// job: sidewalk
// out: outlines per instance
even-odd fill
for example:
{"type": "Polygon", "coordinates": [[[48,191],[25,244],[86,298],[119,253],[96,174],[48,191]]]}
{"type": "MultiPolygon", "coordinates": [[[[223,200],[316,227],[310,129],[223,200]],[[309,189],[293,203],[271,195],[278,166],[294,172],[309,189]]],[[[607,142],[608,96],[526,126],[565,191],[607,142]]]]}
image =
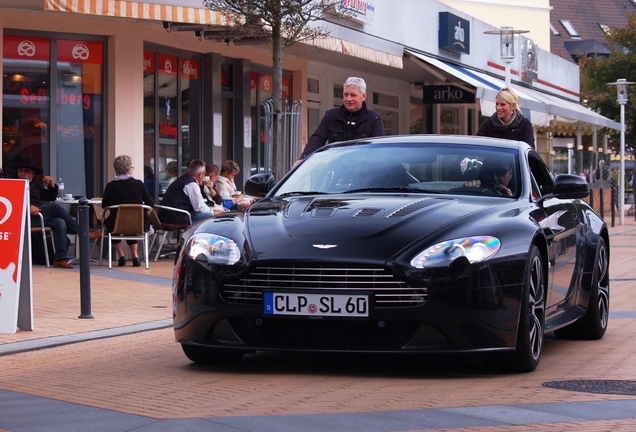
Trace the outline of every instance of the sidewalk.
{"type": "MultiPolygon", "coordinates": [[[[91,312],[94,319],[80,319],[80,290],[79,265],[70,270],[33,266],[34,331],[19,331],[15,334],[0,334],[0,355],[74,342],[172,326],[171,300],[171,286],[174,260],[170,257],[151,262],[148,270],[143,267],[114,267],[109,270],[105,261],[103,266],[91,263],[91,312]]],[[[609,212],[605,219],[609,228],[611,261],[610,274],[612,279],[622,280],[633,276],[632,253],[624,253],[624,247],[635,246],[633,239],[636,234],[636,222],[633,216],[626,216],[622,227],[617,216],[612,228],[609,212]]],[[[618,299],[613,296],[611,312],[624,311],[636,311],[636,301],[631,299],[618,299]]]]}

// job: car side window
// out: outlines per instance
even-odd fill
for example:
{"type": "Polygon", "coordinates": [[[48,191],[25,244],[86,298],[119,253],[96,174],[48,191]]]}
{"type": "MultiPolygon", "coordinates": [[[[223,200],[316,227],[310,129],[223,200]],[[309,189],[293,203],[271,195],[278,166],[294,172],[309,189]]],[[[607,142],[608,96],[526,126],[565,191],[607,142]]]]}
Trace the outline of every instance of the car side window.
{"type": "Polygon", "coordinates": [[[552,193],[553,187],[553,177],[545,164],[537,154],[531,152],[528,156],[529,166],[533,180],[533,195],[540,196],[552,193]]]}

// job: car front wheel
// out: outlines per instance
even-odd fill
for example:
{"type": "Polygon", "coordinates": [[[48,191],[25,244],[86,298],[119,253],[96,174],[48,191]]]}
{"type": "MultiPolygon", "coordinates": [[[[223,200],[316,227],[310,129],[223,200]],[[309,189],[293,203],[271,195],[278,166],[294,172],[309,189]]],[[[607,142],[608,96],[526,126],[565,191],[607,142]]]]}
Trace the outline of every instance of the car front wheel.
{"type": "Polygon", "coordinates": [[[545,277],[541,255],[536,245],[532,245],[527,258],[525,269],[519,324],[518,324],[516,348],[514,352],[504,354],[505,366],[507,370],[518,372],[530,372],[536,369],[539,363],[542,351],[544,338],[545,306],[545,277]]]}
{"type": "Polygon", "coordinates": [[[556,335],[561,338],[588,340],[593,340],[602,338],[607,330],[609,314],[609,300],[610,296],[609,273],[609,253],[605,242],[603,238],[599,238],[597,246],[590,288],[590,294],[586,314],[577,321],[564,328],[555,331],[556,335]]]}

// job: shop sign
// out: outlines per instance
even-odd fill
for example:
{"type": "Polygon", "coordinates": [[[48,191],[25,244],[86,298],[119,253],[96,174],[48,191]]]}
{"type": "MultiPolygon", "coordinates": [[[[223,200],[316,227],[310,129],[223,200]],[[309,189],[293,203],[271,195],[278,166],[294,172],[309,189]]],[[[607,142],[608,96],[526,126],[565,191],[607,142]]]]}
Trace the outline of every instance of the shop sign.
{"type": "Polygon", "coordinates": [[[447,104],[452,104],[475,103],[475,94],[461,88],[451,85],[435,85],[433,86],[423,86],[423,102],[426,104],[438,104],[442,103],[447,104]]]}
{"type": "Polygon", "coordinates": [[[159,54],[159,73],[163,75],[171,76],[176,77],[178,70],[178,65],[177,58],[178,57],[164,54],[159,54]]]}
{"type": "Polygon", "coordinates": [[[448,12],[439,12],[439,29],[438,42],[439,48],[441,48],[465,54],[470,54],[470,22],[466,20],[448,12]]]}
{"type": "Polygon", "coordinates": [[[538,52],[537,45],[530,39],[520,36],[520,45],[521,49],[520,62],[520,74],[522,82],[531,83],[538,78],[538,52]]]}
{"type": "Polygon", "coordinates": [[[375,0],[342,0],[336,3],[336,9],[341,13],[346,15],[346,17],[352,20],[364,23],[372,24],[375,19],[375,0]]]}
{"type": "Polygon", "coordinates": [[[194,60],[184,59],[182,62],[182,77],[192,80],[199,80],[199,62],[194,60]]]}
{"type": "Polygon", "coordinates": [[[23,274],[22,265],[30,265],[30,262],[23,263],[24,248],[28,246],[26,232],[29,202],[28,197],[28,183],[24,180],[18,180],[0,179],[0,333],[15,333],[18,322],[19,305],[22,286],[26,283],[30,285],[30,279],[21,280],[23,274]]]}
{"type": "Polygon", "coordinates": [[[95,42],[71,40],[58,40],[57,45],[58,52],[57,55],[58,61],[63,62],[78,63],[103,64],[103,44],[100,42],[95,42]]]}
{"type": "MultiPolygon", "coordinates": [[[[260,84],[259,88],[261,92],[269,93],[273,93],[273,78],[271,75],[261,74],[260,79],[260,84]]],[[[290,93],[290,80],[287,78],[282,78],[282,94],[284,97],[288,97],[290,93]]],[[[252,72],[250,76],[250,87],[252,91],[256,91],[257,89],[258,73],[252,72]]]]}
{"type": "Polygon", "coordinates": [[[143,64],[143,71],[149,73],[154,73],[155,71],[155,53],[150,51],[144,51],[143,64]]]}
{"type": "Polygon", "coordinates": [[[3,58],[9,59],[48,61],[50,60],[50,40],[43,38],[24,37],[18,36],[4,36],[3,41],[3,58]]]}

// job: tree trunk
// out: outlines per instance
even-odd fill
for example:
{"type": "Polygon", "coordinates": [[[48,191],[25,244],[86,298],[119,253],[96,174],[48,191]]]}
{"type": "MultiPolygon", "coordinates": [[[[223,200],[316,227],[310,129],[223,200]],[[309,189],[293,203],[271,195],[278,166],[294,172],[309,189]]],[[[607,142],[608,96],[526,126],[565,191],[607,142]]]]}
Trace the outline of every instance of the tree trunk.
{"type": "Polygon", "coordinates": [[[282,63],[282,55],[283,47],[280,28],[275,26],[272,30],[272,51],[273,73],[273,109],[274,113],[273,124],[273,150],[274,161],[273,174],[279,180],[287,172],[288,158],[288,149],[285,148],[283,136],[282,107],[282,76],[283,72],[282,63]]]}

